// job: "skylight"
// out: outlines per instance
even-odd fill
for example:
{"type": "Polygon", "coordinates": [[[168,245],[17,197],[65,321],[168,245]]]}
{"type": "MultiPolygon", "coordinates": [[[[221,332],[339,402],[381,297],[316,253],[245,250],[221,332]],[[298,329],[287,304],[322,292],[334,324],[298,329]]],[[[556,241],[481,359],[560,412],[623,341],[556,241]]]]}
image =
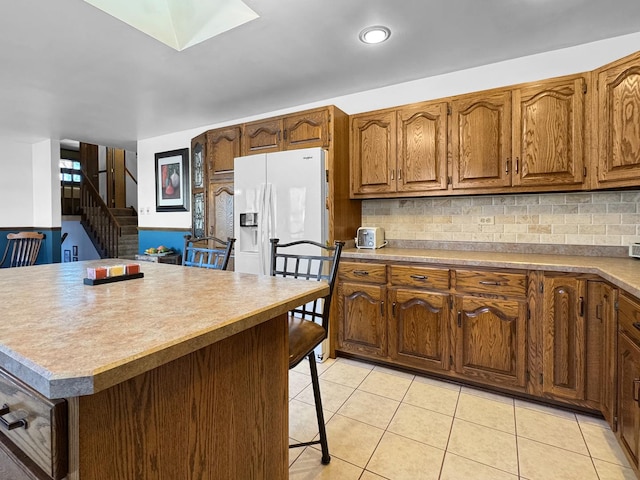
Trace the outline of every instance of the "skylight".
{"type": "Polygon", "coordinates": [[[248,22],[259,17],[256,13],[240,0],[83,0],[86,2],[175,49],[180,51],[248,22]]]}

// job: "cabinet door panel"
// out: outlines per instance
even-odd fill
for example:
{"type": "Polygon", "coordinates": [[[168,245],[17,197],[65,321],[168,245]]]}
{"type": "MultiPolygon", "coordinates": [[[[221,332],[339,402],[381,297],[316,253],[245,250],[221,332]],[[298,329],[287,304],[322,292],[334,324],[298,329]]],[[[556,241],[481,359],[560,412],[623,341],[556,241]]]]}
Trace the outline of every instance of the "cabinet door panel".
{"type": "Polygon", "coordinates": [[[352,183],[351,187],[354,194],[364,194],[396,192],[396,112],[388,112],[369,115],[356,116],[352,119],[351,140],[352,183]]]}
{"type": "Polygon", "coordinates": [[[317,147],[329,147],[329,114],[328,110],[323,110],[295,115],[290,115],[284,118],[284,149],[289,149],[317,147]]]}
{"type": "Polygon", "coordinates": [[[443,102],[434,104],[422,104],[412,107],[406,107],[398,112],[398,155],[397,188],[399,192],[408,191],[443,190],[447,188],[447,137],[446,132],[447,104],[443,102]]]}
{"type": "MultiPolygon", "coordinates": [[[[208,212],[209,216],[208,222],[209,228],[209,234],[223,240],[233,237],[233,197],[234,193],[233,186],[233,178],[211,182],[209,186],[208,212]]],[[[228,269],[233,271],[233,256],[230,261],[228,269]]]]}
{"type": "Polygon", "coordinates": [[[339,333],[339,343],[341,348],[350,351],[369,354],[384,357],[387,353],[386,323],[385,306],[384,300],[386,292],[385,286],[379,285],[344,283],[340,282],[338,290],[338,308],[341,326],[339,333]]]}
{"type": "Polygon", "coordinates": [[[208,165],[210,174],[220,172],[233,170],[233,166],[234,158],[241,155],[241,130],[239,126],[208,131],[207,134],[207,151],[208,165]]]}
{"type": "Polygon", "coordinates": [[[596,391],[599,386],[601,412],[611,426],[615,430],[617,384],[616,362],[617,354],[617,327],[615,305],[617,301],[617,290],[604,282],[594,281],[589,281],[588,286],[587,347],[587,393],[596,391]]]}
{"type": "Polygon", "coordinates": [[[601,186],[636,186],[640,184],[640,55],[635,55],[632,59],[601,71],[598,76],[599,88],[598,111],[599,145],[598,150],[599,156],[598,181],[601,186]]]}
{"type": "Polygon", "coordinates": [[[242,155],[249,155],[255,153],[268,153],[282,150],[282,120],[279,118],[269,120],[261,121],[245,124],[244,129],[244,133],[242,137],[242,155]]]}
{"type": "Polygon", "coordinates": [[[453,188],[481,188],[511,186],[511,95],[509,91],[504,92],[491,95],[477,95],[456,100],[452,102],[452,148],[453,170],[453,188]]]}
{"type": "Polygon", "coordinates": [[[584,399],[585,391],[585,378],[586,358],[585,345],[586,341],[584,312],[585,308],[586,288],[585,281],[570,277],[547,277],[544,281],[543,324],[543,389],[545,393],[566,398],[580,400],[584,399]]]}
{"type": "Polygon", "coordinates": [[[513,185],[565,185],[582,184],[584,178],[584,146],[585,78],[581,77],[560,83],[556,82],[546,85],[538,85],[514,91],[513,133],[514,168],[513,185]]]}
{"type": "Polygon", "coordinates": [[[456,298],[457,316],[457,325],[453,327],[456,347],[456,372],[481,380],[507,387],[517,387],[523,390],[526,386],[525,377],[527,352],[526,347],[526,306],[524,302],[508,300],[496,300],[464,296],[456,298]]]}
{"type": "Polygon", "coordinates": [[[638,384],[640,380],[640,349],[625,334],[620,334],[618,343],[619,349],[618,363],[619,383],[618,434],[622,443],[632,458],[634,465],[638,465],[640,438],[640,407],[638,403],[638,384]]]}
{"type": "Polygon", "coordinates": [[[417,290],[394,288],[389,291],[389,302],[391,310],[389,317],[389,354],[392,359],[419,368],[424,368],[440,370],[448,370],[449,366],[449,294],[429,293],[417,290]]]}

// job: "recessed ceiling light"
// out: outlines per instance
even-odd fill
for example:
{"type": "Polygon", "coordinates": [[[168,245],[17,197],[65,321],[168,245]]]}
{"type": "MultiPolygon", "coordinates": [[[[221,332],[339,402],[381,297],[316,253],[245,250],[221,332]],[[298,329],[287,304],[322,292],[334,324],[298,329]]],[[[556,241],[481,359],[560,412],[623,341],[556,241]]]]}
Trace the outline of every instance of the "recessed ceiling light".
{"type": "Polygon", "coordinates": [[[389,38],[391,34],[390,29],[386,27],[382,26],[372,26],[364,29],[360,32],[359,37],[362,42],[368,44],[375,44],[383,42],[389,38]]]}

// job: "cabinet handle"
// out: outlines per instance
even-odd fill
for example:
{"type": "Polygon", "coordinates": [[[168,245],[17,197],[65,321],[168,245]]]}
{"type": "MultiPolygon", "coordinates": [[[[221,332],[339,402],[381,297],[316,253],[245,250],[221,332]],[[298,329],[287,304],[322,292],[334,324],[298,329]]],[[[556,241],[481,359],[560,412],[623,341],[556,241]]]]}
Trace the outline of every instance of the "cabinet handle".
{"type": "Polygon", "coordinates": [[[633,400],[637,402],[640,402],[640,399],[638,393],[639,391],[640,379],[635,379],[633,382],[633,400]]]}
{"type": "Polygon", "coordinates": [[[462,311],[458,311],[457,318],[457,325],[460,329],[462,325],[462,311]]]}
{"type": "Polygon", "coordinates": [[[516,157],[515,162],[515,173],[518,174],[519,170],[519,159],[520,158],[516,157]]]}
{"type": "Polygon", "coordinates": [[[392,169],[390,170],[391,180],[395,180],[395,171],[396,170],[392,169]]]}
{"type": "Polygon", "coordinates": [[[0,410],[0,423],[4,429],[8,430],[12,430],[21,427],[27,428],[28,424],[26,419],[21,419],[11,422],[2,417],[10,412],[10,408],[5,402],[0,410]]]}
{"type": "Polygon", "coordinates": [[[399,169],[398,172],[398,180],[401,180],[402,178],[402,169],[399,169]]]}
{"type": "Polygon", "coordinates": [[[638,330],[640,330],[640,322],[634,322],[632,325],[638,330]]]}
{"type": "Polygon", "coordinates": [[[595,310],[595,317],[602,322],[602,317],[601,310],[602,306],[601,304],[597,304],[595,310]]]}
{"type": "Polygon", "coordinates": [[[393,302],[392,305],[392,316],[395,317],[396,315],[396,302],[393,302]]]}
{"type": "Polygon", "coordinates": [[[510,167],[511,160],[508,159],[506,162],[505,170],[505,174],[509,175],[510,167]]]}
{"type": "Polygon", "coordinates": [[[423,280],[423,281],[428,279],[428,276],[420,275],[410,275],[410,278],[417,280],[423,280]]]}
{"type": "Polygon", "coordinates": [[[584,316],[584,297],[580,297],[579,300],[579,316],[582,317],[584,316]]]}
{"type": "Polygon", "coordinates": [[[386,302],[382,301],[380,305],[380,312],[381,316],[384,316],[384,303],[386,302]]]}
{"type": "Polygon", "coordinates": [[[361,276],[368,276],[369,274],[369,272],[368,271],[360,270],[354,270],[353,273],[354,275],[361,276]]]}
{"type": "Polygon", "coordinates": [[[482,286],[483,285],[500,286],[501,284],[500,282],[494,281],[481,281],[479,282],[482,286]]]}

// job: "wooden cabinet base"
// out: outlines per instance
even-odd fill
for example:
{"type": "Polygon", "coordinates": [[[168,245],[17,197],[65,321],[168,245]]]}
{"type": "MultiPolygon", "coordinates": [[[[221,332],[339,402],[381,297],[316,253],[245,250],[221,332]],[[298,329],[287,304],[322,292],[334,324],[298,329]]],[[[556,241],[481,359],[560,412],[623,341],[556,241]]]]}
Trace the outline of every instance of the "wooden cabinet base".
{"type": "Polygon", "coordinates": [[[69,399],[70,429],[70,472],[68,480],[188,479],[192,478],[215,479],[283,479],[288,477],[288,379],[286,318],[281,316],[93,395],[69,399]]]}

